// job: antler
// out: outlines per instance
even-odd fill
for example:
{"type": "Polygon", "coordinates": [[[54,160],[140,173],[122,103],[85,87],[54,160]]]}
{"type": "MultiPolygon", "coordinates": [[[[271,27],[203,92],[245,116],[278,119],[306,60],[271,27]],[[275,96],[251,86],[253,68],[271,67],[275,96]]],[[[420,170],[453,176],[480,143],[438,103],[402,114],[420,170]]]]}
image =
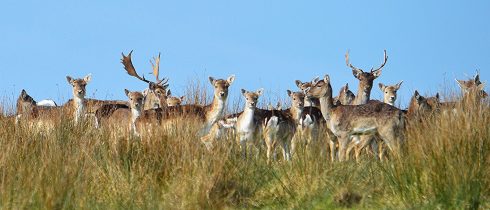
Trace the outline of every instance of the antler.
{"type": "Polygon", "coordinates": [[[384,52],[384,61],[380,67],[374,70],[373,69],[372,67],[371,72],[373,72],[381,70],[385,65],[387,61],[388,57],[385,49],[384,52]]]}
{"type": "Polygon", "coordinates": [[[143,81],[147,83],[151,83],[151,82],[145,79],[144,76],[142,77],[139,76],[136,71],[133,65],[131,60],[131,56],[133,51],[132,51],[127,55],[129,56],[125,56],[123,52],[122,54],[123,58],[122,57],[121,62],[124,66],[125,71],[126,70],[128,74],[139,79],[139,80],[143,81]]]}
{"type": "Polygon", "coordinates": [[[161,80],[159,80],[159,72],[160,56],[161,52],[160,54],[159,52],[158,57],[153,57],[153,62],[151,59],[150,62],[151,63],[153,70],[153,74],[155,75],[156,79],[156,83],[160,85],[162,84],[166,84],[168,82],[168,78],[164,78],[161,80]]]}
{"type": "Polygon", "coordinates": [[[349,61],[349,51],[347,51],[345,55],[346,65],[352,69],[353,70],[357,71],[361,70],[362,72],[362,70],[352,65],[349,61]]]}

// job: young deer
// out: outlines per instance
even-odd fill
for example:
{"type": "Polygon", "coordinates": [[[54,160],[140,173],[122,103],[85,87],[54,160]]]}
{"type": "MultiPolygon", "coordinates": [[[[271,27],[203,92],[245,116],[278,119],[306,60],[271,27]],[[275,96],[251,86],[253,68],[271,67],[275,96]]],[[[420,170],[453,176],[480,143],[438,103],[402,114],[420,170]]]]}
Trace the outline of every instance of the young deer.
{"type": "Polygon", "coordinates": [[[304,104],[305,98],[305,94],[302,92],[293,92],[287,89],[287,93],[291,100],[291,107],[283,111],[290,115],[294,121],[294,125],[296,126],[296,132],[293,137],[291,144],[291,154],[294,154],[299,143],[305,144],[307,150],[312,146],[314,140],[318,139],[319,131],[319,124],[324,122],[321,113],[320,109],[313,107],[309,107],[305,108],[304,104]]]}
{"type": "Polygon", "coordinates": [[[373,83],[373,81],[381,75],[382,68],[384,67],[387,61],[388,57],[385,49],[384,51],[384,60],[380,67],[376,69],[372,68],[369,72],[365,72],[361,69],[354,66],[349,62],[349,52],[347,52],[345,56],[346,64],[346,65],[352,69],[352,72],[355,78],[359,79],[359,85],[357,94],[355,99],[352,104],[354,105],[358,105],[365,104],[370,100],[370,94],[372,89],[373,83]]]}
{"type": "Polygon", "coordinates": [[[242,154],[245,158],[247,155],[247,150],[251,150],[253,146],[257,145],[259,143],[257,139],[259,135],[260,131],[259,122],[256,118],[256,112],[257,107],[256,107],[258,99],[263,93],[263,89],[260,89],[254,92],[250,92],[243,89],[240,90],[245,99],[246,105],[245,103],[244,112],[240,113],[237,119],[236,127],[237,143],[239,144],[242,151],[242,154]]]}
{"type": "Polygon", "coordinates": [[[306,94],[319,99],[323,116],[327,122],[327,126],[338,139],[339,143],[339,160],[345,160],[346,150],[352,136],[357,135],[371,135],[376,134],[380,136],[383,141],[387,144],[391,151],[397,152],[399,144],[403,142],[403,135],[405,118],[402,111],[390,105],[384,103],[373,101],[366,104],[353,106],[349,105],[342,105],[336,106],[333,104],[332,89],[329,76],[325,75],[324,79],[320,81],[312,82],[311,87],[306,89],[306,94]]]}
{"type": "Polygon", "coordinates": [[[394,85],[391,85],[387,86],[382,83],[378,83],[379,87],[383,93],[383,102],[389,104],[393,106],[395,106],[395,104],[394,104],[397,98],[397,92],[400,88],[402,83],[403,83],[403,80],[398,83],[394,85]]]}
{"type": "Polygon", "coordinates": [[[180,106],[185,98],[185,96],[178,97],[174,96],[173,97],[170,90],[167,91],[167,96],[168,96],[166,100],[167,105],[168,107],[175,106],[180,106]]]}
{"type": "Polygon", "coordinates": [[[334,98],[334,104],[341,105],[339,104],[346,105],[351,105],[355,99],[355,96],[352,91],[349,90],[348,83],[346,83],[346,85],[341,88],[338,96],[334,98]]]}
{"type": "MultiPolygon", "coordinates": [[[[307,107],[314,107],[319,108],[320,106],[319,100],[318,99],[306,96],[305,95],[304,106],[307,107]]],[[[303,91],[307,88],[311,86],[311,82],[304,82],[304,83],[299,80],[295,80],[295,83],[300,90],[303,91]]]]}
{"type": "Polygon", "coordinates": [[[66,78],[69,84],[73,87],[72,89],[73,99],[71,103],[69,101],[65,106],[67,107],[72,106],[73,114],[74,118],[74,122],[77,123],[82,119],[85,118],[86,110],[86,103],[85,99],[86,93],[86,85],[90,82],[91,78],[91,74],[90,74],[81,79],[74,79],[70,76],[66,76],[66,78]]]}

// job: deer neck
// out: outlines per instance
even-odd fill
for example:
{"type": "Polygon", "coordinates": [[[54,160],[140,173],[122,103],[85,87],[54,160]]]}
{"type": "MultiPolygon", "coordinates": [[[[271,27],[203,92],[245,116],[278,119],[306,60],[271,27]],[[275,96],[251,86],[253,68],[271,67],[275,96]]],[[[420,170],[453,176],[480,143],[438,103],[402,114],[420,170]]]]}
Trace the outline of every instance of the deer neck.
{"type": "Polygon", "coordinates": [[[328,122],[330,118],[331,113],[334,108],[332,95],[330,90],[330,94],[328,94],[328,93],[323,96],[319,98],[320,104],[320,109],[323,116],[326,121],[328,122]]]}
{"type": "Polygon", "coordinates": [[[74,116],[75,122],[77,122],[83,117],[84,113],[85,107],[84,103],[85,99],[84,97],[77,96],[75,95],[73,99],[74,111],[74,116]]]}
{"type": "Polygon", "coordinates": [[[254,126],[253,127],[254,119],[254,113],[256,108],[252,108],[245,106],[244,111],[240,115],[237,122],[237,126],[238,132],[250,132],[254,126]]]}
{"type": "Polygon", "coordinates": [[[357,94],[353,103],[353,105],[358,105],[365,104],[369,101],[370,97],[370,93],[373,85],[369,86],[365,84],[360,83],[358,89],[357,94]]]}
{"type": "Polygon", "coordinates": [[[206,122],[209,126],[213,124],[219,120],[223,115],[224,110],[225,108],[226,98],[221,98],[214,96],[213,101],[208,112],[206,114],[206,122]]]}
{"type": "Polygon", "coordinates": [[[291,106],[290,111],[291,116],[292,116],[296,123],[299,123],[299,121],[303,112],[303,108],[299,108],[294,106],[291,106]]]}
{"type": "Polygon", "coordinates": [[[139,108],[131,108],[131,130],[132,128],[134,132],[136,129],[136,121],[141,115],[141,108],[137,109],[139,108]]]}

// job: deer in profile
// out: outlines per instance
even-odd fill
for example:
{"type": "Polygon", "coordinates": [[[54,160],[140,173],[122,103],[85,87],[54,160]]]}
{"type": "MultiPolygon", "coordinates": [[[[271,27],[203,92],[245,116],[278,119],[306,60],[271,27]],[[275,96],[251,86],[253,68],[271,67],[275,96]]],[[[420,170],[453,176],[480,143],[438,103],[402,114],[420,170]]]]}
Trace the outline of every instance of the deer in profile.
{"type": "Polygon", "coordinates": [[[370,96],[373,84],[373,81],[381,75],[381,72],[386,63],[388,59],[388,57],[385,49],[384,52],[384,60],[380,67],[379,67],[375,69],[373,68],[368,72],[363,71],[363,70],[352,65],[349,60],[349,52],[347,52],[345,56],[346,64],[346,65],[352,69],[352,72],[355,78],[357,78],[359,81],[358,91],[356,96],[355,99],[352,104],[355,105],[365,104],[370,100],[370,96]]]}
{"type": "Polygon", "coordinates": [[[484,91],[485,83],[480,82],[480,76],[478,71],[477,73],[473,79],[465,80],[457,80],[456,78],[456,81],[460,87],[463,94],[463,96],[461,102],[462,106],[469,105],[473,104],[476,105],[480,104],[481,100],[487,97],[489,95],[484,91]]]}
{"type": "Polygon", "coordinates": [[[311,86],[305,90],[306,94],[319,99],[323,116],[327,122],[327,128],[337,137],[339,144],[339,159],[344,161],[346,154],[346,150],[351,140],[351,136],[362,135],[379,135],[393,153],[397,152],[401,143],[403,143],[404,135],[404,126],[405,120],[403,112],[395,107],[384,103],[376,102],[370,102],[366,104],[351,106],[353,105],[333,105],[332,88],[330,84],[330,77],[326,74],[324,79],[319,81],[313,81],[311,86]]]}
{"type": "Polygon", "coordinates": [[[383,102],[389,104],[393,106],[395,106],[395,102],[397,98],[397,92],[400,88],[402,83],[403,83],[403,80],[398,83],[394,85],[389,85],[387,86],[382,83],[380,83],[378,84],[380,89],[383,93],[383,102]]]}
{"type": "MultiPolygon", "coordinates": [[[[320,106],[319,100],[318,99],[306,96],[304,102],[304,106],[307,107],[314,107],[319,108],[320,106]]],[[[299,80],[295,80],[295,83],[300,90],[303,91],[307,88],[311,86],[311,82],[302,82],[299,80]]]]}

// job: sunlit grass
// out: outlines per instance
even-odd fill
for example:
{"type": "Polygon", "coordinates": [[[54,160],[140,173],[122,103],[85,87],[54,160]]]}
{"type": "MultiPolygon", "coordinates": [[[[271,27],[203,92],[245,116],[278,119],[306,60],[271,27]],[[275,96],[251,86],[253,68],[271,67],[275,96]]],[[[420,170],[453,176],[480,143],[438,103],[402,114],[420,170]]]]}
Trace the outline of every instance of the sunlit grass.
{"type": "MultiPolygon", "coordinates": [[[[96,130],[89,122],[74,126],[69,119],[58,119],[53,130],[33,129],[27,121],[15,126],[12,118],[0,117],[0,208],[27,209],[65,208],[74,209],[157,209],[288,208],[311,209],[351,208],[360,209],[398,208],[433,209],[489,208],[490,182],[489,171],[490,151],[490,110],[485,106],[469,108],[459,114],[439,115],[424,121],[411,122],[407,130],[407,141],[404,148],[405,154],[380,162],[367,155],[359,162],[352,161],[330,163],[328,155],[320,147],[308,152],[300,149],[290,163],[280,159],[268,166],[264,149],[258,156],[243,159],[233,137],[223,138],[212,151],[208,151],[200,142],[197,136],[200,124],[194,120],[176,122],[175,128],[156,129],[140,138],[131,136],[124,128],[117,132],[106,126],[96,130]]],[[[327,148],[326,140],[322,138],[316,146],[327,148]]],[[[198,94],[188,97],[200,100],[198,94]]]]}

